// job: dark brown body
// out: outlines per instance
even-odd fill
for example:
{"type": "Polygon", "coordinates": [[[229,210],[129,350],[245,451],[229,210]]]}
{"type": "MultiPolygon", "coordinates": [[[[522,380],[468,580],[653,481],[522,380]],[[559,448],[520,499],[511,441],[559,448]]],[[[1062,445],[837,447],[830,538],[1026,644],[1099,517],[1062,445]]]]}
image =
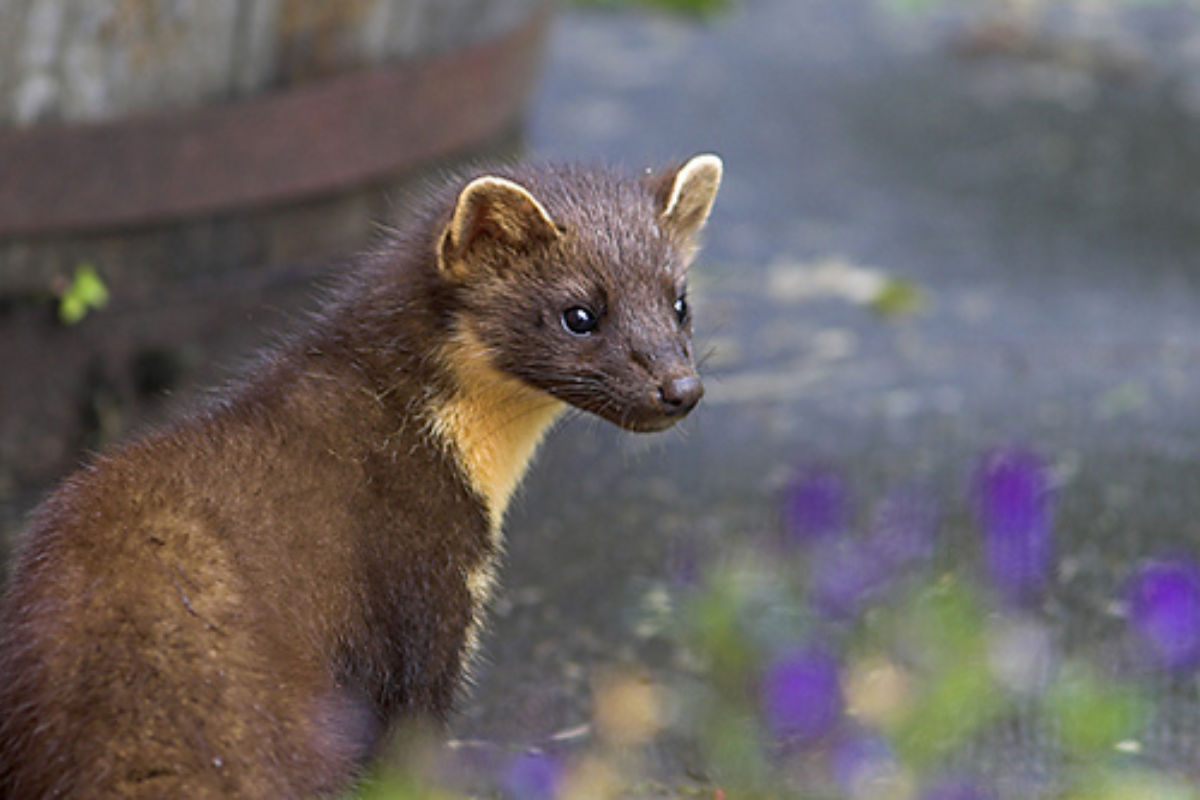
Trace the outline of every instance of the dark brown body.
{"type": "Polygon", "coordinates": [[[686,413],[699,397],[684,318],[663,324],[638,291],[658,292],[663,260],[675,259],[678,285],[719,178],[719,161],[690,185],[674,174],[638,183],[585,172],[540,170],[481,179],[431,205],[428,213],[360,266],[307,332],[264,359],[247,382],[192,418],[103,457],[71,479],[38,510],[20,546],[0,618],[0,797],[305,797],[343,790],[396,722],[409,717],[445,718],[455,699],[490,588],[504,507],[536,444],[566,401],[634,429],[660,429],[686,413]],[[614,257],[596,235],[617,241],[630,272],[603,286],[606,341],[594,332],[565,339],[553,310],[597,288],[614,257]],[[593,231],[623,217],[630,218],[627,231],[593,231]]]}

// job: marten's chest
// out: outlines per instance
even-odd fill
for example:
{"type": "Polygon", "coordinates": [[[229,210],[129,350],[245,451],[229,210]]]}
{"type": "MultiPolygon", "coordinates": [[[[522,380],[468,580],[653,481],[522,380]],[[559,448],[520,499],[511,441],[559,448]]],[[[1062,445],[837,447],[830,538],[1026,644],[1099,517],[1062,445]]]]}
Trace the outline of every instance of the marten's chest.
{"type": "Polygon", "coordinates": [[[463,333],[445,350],[445,357],[456,379],[456,391],[432,412],[433,433],[445,442],[468,482],[486,506],[493,534],[498,537],[506,508],[545,433],[562,412],[564,404],[555,398],[491,367],[478,339],[463,333]]]}

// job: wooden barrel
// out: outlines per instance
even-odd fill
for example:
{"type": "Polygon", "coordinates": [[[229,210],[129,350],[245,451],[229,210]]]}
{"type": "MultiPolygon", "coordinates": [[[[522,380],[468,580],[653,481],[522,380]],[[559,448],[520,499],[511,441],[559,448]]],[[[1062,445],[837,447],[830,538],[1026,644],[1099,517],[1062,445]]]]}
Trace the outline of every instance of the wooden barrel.
{"type": "Polygon", "coordinates": [[[461,159],[510,152],[534,83],[551,3],[536,0],[0,0],[0,505],[72,466],[80,448],[104,443],[145,415],[164,391],[214,377],[204,366],[242,348],[280,320],[251,315],[265,304],[287,311],[297,307],[331,256],[361,247],[378,221],[401,211],[409,188],[427,171],[461,159]],[[110,291],[111,303],[76,326],[64,326],[53,314],[56,298],[82,264],[93,265],[110,291]]]}

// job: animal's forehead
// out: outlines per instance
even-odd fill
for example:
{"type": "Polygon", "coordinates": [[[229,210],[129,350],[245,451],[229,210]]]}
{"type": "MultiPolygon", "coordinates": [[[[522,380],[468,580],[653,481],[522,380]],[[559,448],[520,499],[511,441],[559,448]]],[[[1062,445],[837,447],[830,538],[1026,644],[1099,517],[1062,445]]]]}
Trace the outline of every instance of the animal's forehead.
{"type": "Polygon", "coordinates": [[[640,218],[646,222],[653,222],[655,201],[648,186],[638,179],[601,169],[590,169],[567,166],[559,166],[535,170],[526,176],[513,176],[519,184],[526,180],[532,193],[547,209],[551,215],[563,221],[576,220],[591,220],[598,223],[612,216],[630,222],[640,218]]]}
{"type": "Polygon", "coordinates": [[[570,269],[594,273],[593,280],[661,284],[677,272],[679,257],[671,241],[661,227],[657,202],[649,185],[633,177],[602,169],[552,168],[514,177],[519,183],[524,177],[531,192],[543,205],[549,215],[565,232],[561,245],[570,269]]]}
{"type": "Polygon", "coordinates": [[[614,216],[600,213],[588,219],[570,225],[567,234],[578,268],[593,275],[596,281],[603,283],[614,283],[626,289],[642,286],[657,288],[673,282],[677,273],[676,264],[677,259],[667,238],[662,234],[654,220],[648,217],[614,216]]]}
{"type": "Polygon", "coordinates": [[[664,233],[648,197],[632,196],[625,202],[600,202],[576,205],[564,209],[561,219],[569,238],[574,240],[578,247],[607,262],[633,269],[659,271],[673,258],[671,242],[664,233]]]}

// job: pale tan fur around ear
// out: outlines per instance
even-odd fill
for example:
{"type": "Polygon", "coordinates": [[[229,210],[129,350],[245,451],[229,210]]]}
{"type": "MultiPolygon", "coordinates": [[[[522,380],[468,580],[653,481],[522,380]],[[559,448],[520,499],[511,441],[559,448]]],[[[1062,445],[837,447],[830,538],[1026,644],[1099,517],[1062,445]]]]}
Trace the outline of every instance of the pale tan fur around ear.
{"type": "Polygon", "coordinates": [[[465,257],[476,247],[490,243],[516,247],[535,242],[552,240],[558,236],[558,229],[546,210],[524,187],[507,179],[491,176],[474,179],[459,194],[453,216],[443,236],[441,253],[443,268],[454,271],[465,257]]]}
{"type": "Polygon", "coordinates": [[[706,154],[694,157],[681,167],[676,175],[662,215],[663,224],[685,240],[694,239],[705,223],[711,210],[722,178],[723,164],[718,155],[706,154]]]}

